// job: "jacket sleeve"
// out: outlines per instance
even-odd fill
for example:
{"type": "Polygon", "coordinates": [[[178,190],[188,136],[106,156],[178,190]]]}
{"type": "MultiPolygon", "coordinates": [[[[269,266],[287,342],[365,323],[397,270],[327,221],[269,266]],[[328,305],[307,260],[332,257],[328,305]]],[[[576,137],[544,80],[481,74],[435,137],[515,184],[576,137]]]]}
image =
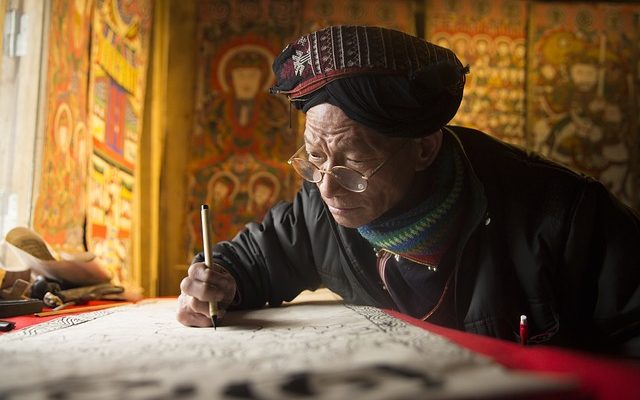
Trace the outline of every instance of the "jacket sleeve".
{"type": "Polygon", "coordinates": [[[212,249],[212,261],[221,265],[232,273],[238,285],[238,297],[234,303],[234,308],[256,308],[268,303],[273,306],[292,299],[305,289],[314,290],[320,286],[320,280],[312,253],[312,244],[307,222],[321,223],[322,205],[318,199],[311,199],[308,190],[303,187],[291,203],[281,202],[268,211],[261,223],[250,223],[230,241],[218,242],[212,249]]]}
{"type": "Polygon", "coordinates": [[[640,221],[637,215],[611,195],[599,182],[589,179],[574,209],[565,247],[562,286],[559,290],[565,314],[564,322],[569,324],[569,332],[573,333],[573,340],[586,347],[640,357],[640,221]]]}

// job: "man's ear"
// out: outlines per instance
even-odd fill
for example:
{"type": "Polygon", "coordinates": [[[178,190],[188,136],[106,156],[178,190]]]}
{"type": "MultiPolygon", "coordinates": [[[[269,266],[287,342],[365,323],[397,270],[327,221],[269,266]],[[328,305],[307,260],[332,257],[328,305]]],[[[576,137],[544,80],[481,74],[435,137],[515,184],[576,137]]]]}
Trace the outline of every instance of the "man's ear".
{"type": "Polygon", "coordinates": [[[437,132],[421,138],[416,139],[417,155],[415,166],[415,171],[422,171],[428,168],[433,162],[439,153],[442,143],[443,138],[442,130],[438,130],[437,132]]]}

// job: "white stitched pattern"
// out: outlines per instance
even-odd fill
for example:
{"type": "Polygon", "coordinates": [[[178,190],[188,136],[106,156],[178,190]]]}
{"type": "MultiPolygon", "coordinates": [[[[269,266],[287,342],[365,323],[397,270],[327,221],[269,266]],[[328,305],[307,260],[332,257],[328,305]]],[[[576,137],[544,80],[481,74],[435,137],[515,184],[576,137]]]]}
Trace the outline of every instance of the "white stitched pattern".
{"type": "Polygon", "coordinates": [[[311,57],[309,52],[303,53],[304,52],[298,50],[295,55],[292,55],[292,57],[294,65],[294,70],[295,74],[301,76],[305,68],[306,64],[310,61],[311,57]]]}

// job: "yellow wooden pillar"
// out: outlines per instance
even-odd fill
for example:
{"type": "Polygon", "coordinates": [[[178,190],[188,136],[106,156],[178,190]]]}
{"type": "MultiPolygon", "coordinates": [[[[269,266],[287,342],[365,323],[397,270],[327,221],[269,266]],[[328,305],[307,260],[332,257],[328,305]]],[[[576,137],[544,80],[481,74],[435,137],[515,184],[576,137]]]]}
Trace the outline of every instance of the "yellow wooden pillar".
{"type": "Polygon", "coordinates": [[[161,0],[154,3],[152,40],[150,51],[142,134],[140,138],[138,161],[135,176],[134,207],[134,223],[135,229],[132,242],[133,264],[133,278],[136,284],[142,286],[145,296],[156,296],[158,292],[159,223],[160,172],[163,155],[166,118],[166,94],[167,60],[169,33],[168,27],[169,17],[169,1],[161,0]]]}
{"type": "Polygon", "coordinates": [[[181,259],[184,230],[184,216],[187,185],[184,180],[190,133],[193,128],[194,99],[196,76],[195,56],[197,47],[196,30],[196,10],[198,2],[182,2],[166,0],[156,0],[154,4],[154,18],[144,115],[143,132],[140,142],[138,167],[136,173],[135,210],[135,231],[133,243],[133,269],[134,281],[142,287],[145,295],[150,296],[177,294],[179,281],[185,272],[188,261],[181,259]]]}

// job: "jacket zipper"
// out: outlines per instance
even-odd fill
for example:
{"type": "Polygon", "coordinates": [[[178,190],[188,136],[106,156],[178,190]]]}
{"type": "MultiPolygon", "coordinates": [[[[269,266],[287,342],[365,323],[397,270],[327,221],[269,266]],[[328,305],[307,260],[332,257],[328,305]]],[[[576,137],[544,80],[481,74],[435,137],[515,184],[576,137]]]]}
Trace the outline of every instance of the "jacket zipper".
{"type": "Polygon", "coordinates": [[[431,271],[437,271],[438,267],[436,265],[430,264],[406,255],[401,255],[387,249],[381,249],[376,252],[376,255],[379,256],[379,253],[384,252],[388,253],[394,256],[395,256],[396,260],[400,262],[400,258],[404,258],[413,262],[420,265],[425,266],[431,271]]]}
{"type": "MultiPolygon", "coordinates": [[[[411,261],[424,266],[430,266],[427,264],[415,261],[407,257],[401,256],[386,249],[381,249],[376,251],[377,263],[377,269],[386,291],[388,292],[387,285],[385,278],[385,271],[388,260],[393,256],[400,258],[405,258],[411,261]]],[[[453,275],[453,273],[450,273],[445,284],[445,286],[437,302],[433,308],[422,317],[419,319],[425,321],[433,315],[439,308],[443,302],[453,275]]]]}
{"type": "Polygon", "coordinates": [[[384,250],[379,250],[376,252],[377,262],[377,268],[379,276],[382,281],[384,286],[384,290],[387,291],[387,283],[385,279],[385,274],[386,264],[389,259],[392,255],[391,253],[384,250]]]}

